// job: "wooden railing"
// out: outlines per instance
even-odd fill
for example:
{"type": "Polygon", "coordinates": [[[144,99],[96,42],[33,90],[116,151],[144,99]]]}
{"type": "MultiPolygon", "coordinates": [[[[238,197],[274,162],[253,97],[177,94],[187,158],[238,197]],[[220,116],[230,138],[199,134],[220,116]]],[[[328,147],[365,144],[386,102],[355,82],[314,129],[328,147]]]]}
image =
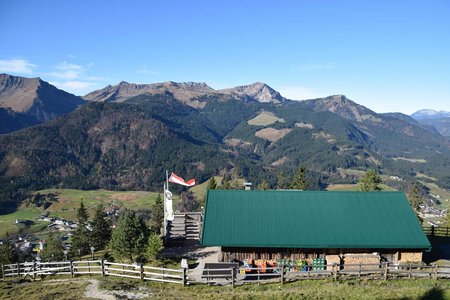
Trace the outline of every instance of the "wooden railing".
{"type": "Polygon", "coordinates": [[[450,266],[427,265],[417,264],[399,264],[382,263],[378,264],[346,264],[342,265],[332,264],[324,265],[318,268],[318,265],[304,265],[301,270],[295,271],[291,267],[255,268],[241,268],[208,269],[188,270],[188,283],[203,283],[223,285],[229,284],[233,286],[248,283],[275,282],[281,283],[306,279],[311,279],[328,278],[336,280],[342,280],[365,277],[366,278],[387,280],[397,278],[416,278],[421,277],[438,279],[439,278],[450,278],[450,266]]]}
{"type": "Polygon", "coordinates": [[[281,283],[306,279],[313,279],[328,278],[336,280],[343,280],[357,278],[368,278],[385,280],[399,278],[417,278],[421,277],[437,279],[442,278],[450,279],[450,266],[415,264],[392,264],[388,263],[372,264],[347,264],[339,265],[335,264],[321,265],[305,265],[298,269],[287,266],[279,266],[268,268],[247,268],[241,267],[217,269],[172,269],[147,266],[140,264],[129,264],[110,262],[103,260],[94,260],[90,261],[36,262],[29,262],[13,264],[6,264],[1,266],[1,278],[4,280],[8,278],[24,278],[29,277],[34,279],[38,276],[65,275],[74,277],[78,276],[96,274],[104,276],[112,276],[149,281],[187,285],[192,284],[202,284],[239,285],[248,283],[277,282],[281,283]]]}
{"type": "Polygon", "coordinates": [[[439,227],[431,226],[429,227],[423,227],[423,229],[426,235],[429,236],[446,237],[450,237],[450,227],[439,227]]]}
{"type": "Polygon", "coordinates": [[[152,281],[164,282],[180,284],[186,284],[186,271],[182,269],[175,269],[151,267],[140,264],[131,264],[115,263],[104,260],[93,260],[89,261],[74,261],[52,262],[37,262],[39,261],[1,265],[1,278],[4,279],[10,277],[29,277],[34,279],[38,276],[53,275],[68,275],[74,277],[78,275],[92,275],[113,276],[131,278],[152,281]]]}

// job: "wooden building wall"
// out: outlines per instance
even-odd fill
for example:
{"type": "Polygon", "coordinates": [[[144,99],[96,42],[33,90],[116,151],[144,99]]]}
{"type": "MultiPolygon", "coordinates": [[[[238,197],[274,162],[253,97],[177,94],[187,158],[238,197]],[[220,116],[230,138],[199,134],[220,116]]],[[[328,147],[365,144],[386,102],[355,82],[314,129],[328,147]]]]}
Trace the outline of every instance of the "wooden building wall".
{"type": "Polygon", "coordinates": [[[299,260],[299,259],[309,261],[315,258],[326,258],[327,255],[338,255],[342,257],[346,254],[366,254],[379,253],[381,257],[386,259],[394,263],[398,263],[400,256],[412,260],[421,261],[422,257],[422,250],[418,249],[405,250],[393,249],[312,249],[290,248],[261,248],[239,247],[221,247],[221,255],[219,259],[224,262],[233,261],[235,260],[242,261],[249,259],[257,259],[276,260],[280,259],[299,260]]]}

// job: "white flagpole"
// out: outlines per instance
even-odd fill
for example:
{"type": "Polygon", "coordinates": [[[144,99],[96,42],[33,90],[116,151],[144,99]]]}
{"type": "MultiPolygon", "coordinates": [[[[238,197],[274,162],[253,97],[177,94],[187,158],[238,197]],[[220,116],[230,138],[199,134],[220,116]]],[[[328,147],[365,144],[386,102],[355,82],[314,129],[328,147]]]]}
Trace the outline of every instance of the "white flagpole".
{"type": "Polygon", "coordinates": [[[167,199],[166,201],[167,194],[166,190],[168,190],[168,181],[167,176],[168,172],[166,169],[166,182],[164,182],[164,191],[163,204],[164,214],[163,231],[163,236],[165,239],[167,232],[167,220],[166,203],[167,199]]]}

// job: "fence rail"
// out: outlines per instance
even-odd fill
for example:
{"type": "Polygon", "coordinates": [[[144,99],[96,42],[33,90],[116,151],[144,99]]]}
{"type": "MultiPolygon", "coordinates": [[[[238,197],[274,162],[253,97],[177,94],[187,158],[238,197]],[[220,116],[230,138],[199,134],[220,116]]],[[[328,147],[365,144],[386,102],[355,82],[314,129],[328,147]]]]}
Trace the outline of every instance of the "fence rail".
{"type": "Polygon", "coordinates": [[[336,264],[320,265],[305,265],[300,268],[294,268],[290,266],[278,266],[267,268],[254,268],[242,267],[199,269],[174,269],[145,266],[141,264],[129,264],[109,262],[105,260],[91,260],[93,261],[31,262],[1,265],[1,278],[4,280],[12,277],[21,278],[51,275],[68,275],[74,277],[80,275],[100,274],[104,276],[113,276],[127,278],[186,285],[191,284],[202,284],[237,285],[249,283],[276,282],[281,283],[306,279],[330,278],[336,280],[342,280],[363,277],[377,279],[412,278],[424,277],[436,279],[443,278],[450,279],[450,266],[415,264],[392,264],[388,263],[374,264],[346,264],[340,265],[336,264]]]}
{"type": "Polygon", "coordinates": [[[36,261],[30,262],[11,264],[1,264],[1,278],[4,279],[10,277],[30,277],[34,279],[38,276],[51,275],[69,275],[73,277],[80,275],[92,275],[113,276],[153,281],[181,284],[186,284],[186,271],[182,269],[178,270],[179,269],[160,268],[145,266],[141,264],[133,264],[115,263],[104,260],[93,260],[89,261],[75,261],[53,262],[40,262],[36,261]]]}
{"type": "Polygon", "coordinates": [[[430,236],[445,237],[450,237],[450,227],[439,227],[431,226],[429,227],[423,227],[423,229],[426,235],[430,236]]]}

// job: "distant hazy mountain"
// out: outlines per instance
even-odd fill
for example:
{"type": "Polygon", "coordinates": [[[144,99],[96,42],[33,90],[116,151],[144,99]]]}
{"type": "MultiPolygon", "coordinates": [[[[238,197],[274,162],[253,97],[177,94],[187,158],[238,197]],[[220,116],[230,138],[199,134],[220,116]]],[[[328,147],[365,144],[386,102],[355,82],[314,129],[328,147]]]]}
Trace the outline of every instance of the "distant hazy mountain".
{"type": "MultiPolygon", "coordinates": [[[[71,112],[84,103],[83,99],[74,95],[58,89],[50,84],[38,78],[29,78],[7,75],[9,74],[0,74],[0,108],[9,109],[20,114],[14,114],[8,113],[9,124],[8,128],[14,128],[19,129],[36,123],[33,119],[37,120],[37,122],[43,122],[54,118],[57,116],[71,112]],[[23,115],[30,118],[29,122],[24,122],[23,115]]],[[[0,131],[7,132],[6,127],[2,127],[0,131]]]]}
{"type": "Polygon", "coordinates": [[[444,111],[438,111],[430,109],[422,109],[412,114],[411,117],[417,120],[430,119],[435,119],[450,118],[450,112],[444,111]]]}
{"type": "Polygon", "coordinates": [[[450,112],[444,111],[437,111],[430,109],[425,109],[415,112],[410,116],[415,119],[421,123],[426,125],[431,126],[437,130],[441,135],[446,136],[450,136],[450,112]]]}

